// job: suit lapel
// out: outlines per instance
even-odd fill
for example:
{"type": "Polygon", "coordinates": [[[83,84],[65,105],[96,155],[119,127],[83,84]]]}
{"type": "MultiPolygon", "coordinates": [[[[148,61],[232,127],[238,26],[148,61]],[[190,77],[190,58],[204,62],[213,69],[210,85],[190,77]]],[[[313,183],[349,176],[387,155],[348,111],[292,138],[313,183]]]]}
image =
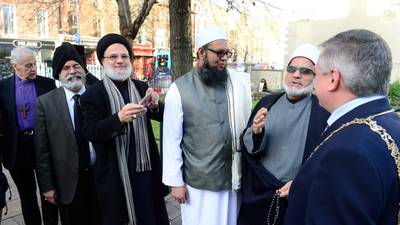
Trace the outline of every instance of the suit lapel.
{"type": "Polygon", "coordinates": [[[55,103],[58,113],[59,111],[58,115],[56,115],[60,120],[61,124],[64,124],[66,129],[67,129],[68,133],[74,133],[74,130],[72,120],[70,115],[66,97],[63,87],[59,87],[56,92],[55,99],[55,103]]]}

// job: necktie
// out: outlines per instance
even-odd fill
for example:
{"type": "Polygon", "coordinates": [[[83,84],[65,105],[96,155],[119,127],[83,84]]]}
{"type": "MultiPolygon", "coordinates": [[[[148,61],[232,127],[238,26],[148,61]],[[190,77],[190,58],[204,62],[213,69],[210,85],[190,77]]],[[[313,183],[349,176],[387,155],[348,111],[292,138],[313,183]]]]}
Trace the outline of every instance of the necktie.
{"type": "Polygon", "coordinates": [[[79,100],[81,95],[77,94],[73,96],[74,102],[74,115],[75,133],[77,144],[79,148],[79,166],[81,169],[85,169],[89,167],[90,163],[90,159],[89,144],[84,135],[82,131],[82,114],[79,100]]]}

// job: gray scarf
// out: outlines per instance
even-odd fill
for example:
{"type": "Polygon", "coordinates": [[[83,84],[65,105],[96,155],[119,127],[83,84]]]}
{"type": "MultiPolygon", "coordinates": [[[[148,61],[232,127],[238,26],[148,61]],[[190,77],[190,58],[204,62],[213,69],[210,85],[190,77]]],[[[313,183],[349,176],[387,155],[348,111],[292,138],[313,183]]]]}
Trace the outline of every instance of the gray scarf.
{"type": "MultiPolygon", "coordinates": [[[[129,219],[129,225],[136,225],[137,223],[135,211],[135,207],[133,202],[131,182],[130,183],[128,163],[130,135],[131,131],[128,124],[126,133],[115,138],[116,149],[117,153],[118,165],[119,170],[124,189],[129,219]]],[[[135,141],[136,165],[136,172],[150,171],[151,167],[149,145],[147,130],[147,119],[146,115],[137,117],[132,123],[135,141]]],[[[110,103],[111,113],[114,114],[119,112],[125,104],[121,94],[113,82],[108,76],[104,76],[103,81],[110,103]]],[[[142,99],[132,80],[128,78],[128,84],[129,98],[131,102],[137,104],[142,99]]]]}

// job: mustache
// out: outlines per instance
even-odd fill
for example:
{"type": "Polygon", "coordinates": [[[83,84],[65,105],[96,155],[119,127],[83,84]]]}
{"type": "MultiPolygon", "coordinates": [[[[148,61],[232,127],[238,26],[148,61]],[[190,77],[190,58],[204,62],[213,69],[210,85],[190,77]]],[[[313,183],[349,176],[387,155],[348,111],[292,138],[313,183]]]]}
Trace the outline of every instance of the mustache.
{"type": "Polygon", "coordinates": [[[75,78],[80,79],[82,79],[83,76],[81,74],[75,73],[77,74],[69,74],[66,78],[66,80],[70,81],[75,78]]]}

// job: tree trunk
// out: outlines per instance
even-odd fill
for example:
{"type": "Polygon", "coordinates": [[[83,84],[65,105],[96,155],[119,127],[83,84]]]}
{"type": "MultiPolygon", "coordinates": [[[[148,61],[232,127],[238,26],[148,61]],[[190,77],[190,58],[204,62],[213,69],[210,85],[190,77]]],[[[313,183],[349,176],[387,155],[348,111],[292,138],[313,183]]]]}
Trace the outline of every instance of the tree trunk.
{"type": "Polygon", "coordinates": [[[191,70],[193,66],[192,46],[191,27],[191,0],[169,0],[169,6],[170,28],[170,48],[172,61],[172,71],[173,81],[191,70]]]}
{"type": "Polygon", "coordinates": [[[132,22],[130,7],[129,0],[116,0],[118,5],[118,14],[120,25],[120,31],[122,36],[126,37],[129,41],[133,41],[136,37],[141,26],[146,18],[149,14],[153,6],[156,2],[156,0],[143,0],[143,2],[142,6],[138,15],[133,23],[132,22]]]}

